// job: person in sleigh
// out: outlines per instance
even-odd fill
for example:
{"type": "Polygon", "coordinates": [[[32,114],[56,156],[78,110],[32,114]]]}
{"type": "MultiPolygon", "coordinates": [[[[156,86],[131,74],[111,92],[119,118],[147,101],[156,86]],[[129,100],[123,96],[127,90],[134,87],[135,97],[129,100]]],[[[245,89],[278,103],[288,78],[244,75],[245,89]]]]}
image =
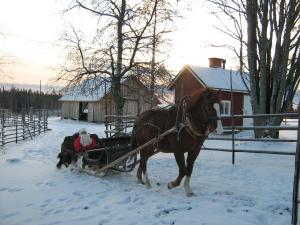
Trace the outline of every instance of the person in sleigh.
{"type": "Polygon", "coordinates": [[[75,139],[73,144],[74,150],[77,153],[92,149],[95,149],[97,145],[97,143],[94,137],[92,137],[89,133],[88,135],[87,131],[83,128],[79,130],[78,134],[79,134],[77,138],[75,139]]]}
{"type": "Polygon", "coordinates": [[[56,166],[59,170],[63,164],[67,167],[72,163],[76,163],[78,159],[78,154],[76,153],[81,153],[87,150],[98,148],[102,146],[103,146],[103,144],[96,134],[90,134],[83,128],[74,134],[75,135],[65,137],[63,142],[61,146],[61,151],[58,155],[59,161],[56,166]]]}

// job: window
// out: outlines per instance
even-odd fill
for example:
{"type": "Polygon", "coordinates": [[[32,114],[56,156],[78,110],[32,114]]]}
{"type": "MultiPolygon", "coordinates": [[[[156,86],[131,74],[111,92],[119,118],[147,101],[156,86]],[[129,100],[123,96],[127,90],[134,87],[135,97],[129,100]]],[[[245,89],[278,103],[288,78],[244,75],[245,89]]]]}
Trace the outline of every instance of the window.
{"type": "Polygon", "coordinates": [[[222,100],[224,101],[221,101],[222,108],[221,109],[221,115],[231,115],[231,101],[226,100],[222,100]]]}

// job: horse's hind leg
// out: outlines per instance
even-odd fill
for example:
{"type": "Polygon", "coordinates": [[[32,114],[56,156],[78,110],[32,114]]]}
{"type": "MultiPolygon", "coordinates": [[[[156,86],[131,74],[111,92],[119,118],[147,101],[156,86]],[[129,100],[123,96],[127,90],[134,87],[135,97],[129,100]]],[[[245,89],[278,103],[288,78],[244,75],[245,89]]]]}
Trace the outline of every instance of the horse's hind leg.
{"type": "Polygon", "coordinates": [[[174,153],[175,158],[178,166],[179,168],[179,174],[177,178],[173,181],[168,183],[168,187],[169,189],[179,186],[183,177],[184,177],[186,173],[185,160],[184,153],[174,153]]]}
{"type": "Polygon", "coordinates": [[[150,181],[147,174],[147,158],[146,160],[142,160],[141,158],[139,167],[137,173],[138,184],[139,183],[145,184],[147,187],[151,187],[150,181]],[[144,173],[144,177],[145,181],[143,181],[143,176],[142,176],[144,173]]]}
{"type": "Polygon", "coordinates": [[[150,181],[147,174],[147,161],[149,157],[153,154],[153,149],[145,149],[141,151],[140,154],[141,159],[140,160],[140,164],[137,173],[138,182],[139,182],[146,185],[147,187],[151,187],[150,181]],[[144,174],[145,182],[143,181],[142,176],[144,174]]]}
{"type": "Polygon", "coordinates": [[[145,184],[142,179],[142,169],[141,165],[142,161],[141,160],[137,171],[137,175],[138,183],[145,184]]]}
{"type": "Polygon", "coordinates": [[[191,189],[190,186],[190,182],[191,176],[193,169],[194,163],[200,151],[200,149],[198,150],[192,151],[188,153],[187,162],[186,171],[186,175],[184,183],[184,188],[187,196],[193,196],[194,194],[191,189]]]}

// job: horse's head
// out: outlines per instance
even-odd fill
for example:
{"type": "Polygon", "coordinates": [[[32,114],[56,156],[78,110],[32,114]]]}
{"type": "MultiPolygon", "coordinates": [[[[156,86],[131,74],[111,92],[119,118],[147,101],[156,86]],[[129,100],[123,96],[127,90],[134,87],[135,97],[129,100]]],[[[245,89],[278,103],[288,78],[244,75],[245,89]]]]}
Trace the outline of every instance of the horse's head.
{"type": "Polygon", "coordinates": [[[192,129],[198,133],[207,134],[215,130],[217,130],[218,135],[223,132],[222,124],[220,119],[216,119],[220,117],[220,106],[221,108],[220,99],[220,90],[216,91],[206,88],[208,89],[201,89],[193,93],[190,98],[187,102],[186,107],[186,115],[188,119],[189,125],[192,129]]]}

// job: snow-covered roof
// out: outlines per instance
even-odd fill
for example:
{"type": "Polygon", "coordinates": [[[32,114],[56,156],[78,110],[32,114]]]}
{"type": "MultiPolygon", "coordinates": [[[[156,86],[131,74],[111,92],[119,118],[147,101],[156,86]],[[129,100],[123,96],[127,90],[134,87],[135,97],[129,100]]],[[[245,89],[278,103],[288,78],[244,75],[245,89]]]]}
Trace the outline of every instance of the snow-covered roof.
{"type": "MultiPolygon", "coordinates": [[[[100,101],[105,95],[105,93],[110,93],[111,89],[111,82],[109,81],[104,82],[104,80],[102,79],[93,79],[89,80],[86,80],[79,85],[72,88],[67,91],[59,100],[60,101],[64,101],[85,102],[93,102],[100,101]]],[[[134,77],[130,76],[129,77],[125,77],[121,79],[121,84],[122,84],[127,80],[134,77]]],[[[142,82],[140,83],[145,86],[148,89],[142,82]]]]}
{"type": "Polygon", "coordinates": [[[101,92],[100,94],[99,92],[95,93],[83,93],[80,89],[76,88],[76,90],[72,89],[74,90],[70,92],[70,91],[68,92],[59,99],[59,101],[74,101],[85,102],[98,101],[102,98],[104,94],[101,92]]]}
{"type": "Polygon", "coordinates": [[[109,94],[110,88],[110,82],[106,82],[106,85],[103,80],[87,80],[89,81],[85,81],[79,85],[74,87],[67,91],[65,95],[64,95],[58,100],[61,101],[73,101],[88,102],[92,102],[99,101],[103,96],[104,98],[105,92],[109,94]]]}
{"type": "MultiPolygon", "coordinates": [[[[204,86],[215,89],[229,90],[231,89],[230,80],[230,70],[228,70],[221,68],[212,68],[189,65],[186,65],[182,71],[179,74],[180,75],[183,70],[186,68],[192,72],[192,73],[204,86]]],[[[233,91],[244,92],[248,92],[247,88],[246,87],[243,82],[242,78],[239,72],[237,71],[232,71],[232,87],[233,91]]],[[[248,79],[244,79],[249,88],[250,87],[248,79]]]]}

